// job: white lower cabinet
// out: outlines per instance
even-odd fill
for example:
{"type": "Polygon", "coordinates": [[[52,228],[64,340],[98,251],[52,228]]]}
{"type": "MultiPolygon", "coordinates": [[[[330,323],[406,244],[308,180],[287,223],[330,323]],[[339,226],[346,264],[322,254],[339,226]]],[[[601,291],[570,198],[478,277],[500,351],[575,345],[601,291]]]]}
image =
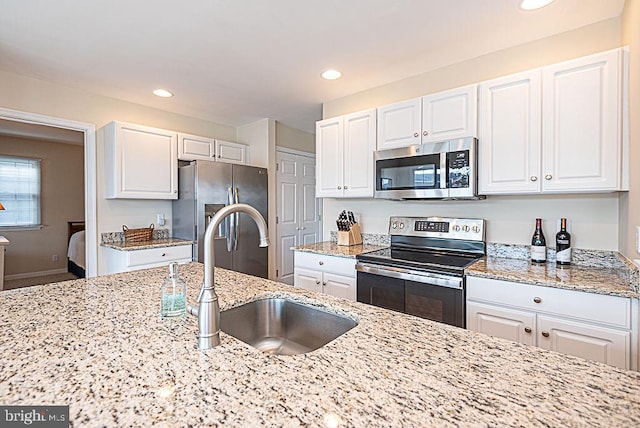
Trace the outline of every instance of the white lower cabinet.
{"type": "Polygon", "coordinates": [[[473,277],[467,277],[467,329],[521,343],[604,363],[626,369],[637,369],[638,332],[636,323],[638,308],[637,301],[627,298],[546,287],[473,277]]]}
{"type": "Polygon", "coordinates": [[[192,262],[192,244],[136,250],[129,250],[125,251],[112,248],[106,248],[107,274],[126,272],[150,268],[165,266],[172,262],[187,263],[192,262]]]}
{"type": "Polygon", "coordinates": [[[296,251],[294,263],[294,286],[306,289],[320,293],[323,293],[353,301],[356,301],[356,280],[355,259],[323,255],[312,253],[296,251]]]}

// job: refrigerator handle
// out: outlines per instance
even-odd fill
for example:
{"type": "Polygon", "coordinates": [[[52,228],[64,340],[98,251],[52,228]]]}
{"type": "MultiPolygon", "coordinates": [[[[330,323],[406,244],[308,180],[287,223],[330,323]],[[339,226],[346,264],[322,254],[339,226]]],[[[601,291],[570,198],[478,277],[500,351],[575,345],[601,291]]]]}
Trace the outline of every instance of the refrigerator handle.
{"type": "MultiPolygon", "coordinates": [[[[239,217],[240,213],[234,213],[234,221],[235,225],[233,229],[233,251],[237,251],[238,232],[239,230],[239,217]]],[[[239,203],[238,189],[236,186],[234,196],[234,203],[239,203]]]]}
{"type": "MultiPolygon", "coordinates": [[[[227,249],[229,252],[234,250],[233,240],[235,228],[233,217],[236,214],[233,214],[225,220],[226,227],[225,234],[227,246],[227,249]]],[[[229,186],[227,197],[227,205],[230,205],[234,203],[234,199],[233,188],[229,186]]]]}

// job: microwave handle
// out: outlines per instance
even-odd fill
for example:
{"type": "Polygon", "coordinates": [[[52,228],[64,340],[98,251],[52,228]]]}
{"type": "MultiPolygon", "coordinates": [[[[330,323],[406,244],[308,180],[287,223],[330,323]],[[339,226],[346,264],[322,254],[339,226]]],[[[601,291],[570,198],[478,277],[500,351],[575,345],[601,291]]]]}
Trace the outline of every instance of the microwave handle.
{"type": "Polygon", "coordinates": [[[448,186],[447,165],[447,154],[446,152],[442,152],[438,155],[440,155],[440,167],[439,171],[440,175],[440,188],[445,190],[448,186]]]}

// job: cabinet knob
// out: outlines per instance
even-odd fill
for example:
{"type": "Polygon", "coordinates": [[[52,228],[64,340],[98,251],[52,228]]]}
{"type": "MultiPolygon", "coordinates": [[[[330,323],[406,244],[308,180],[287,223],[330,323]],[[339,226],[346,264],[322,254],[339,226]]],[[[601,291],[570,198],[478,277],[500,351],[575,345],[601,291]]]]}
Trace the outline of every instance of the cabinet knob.
{"type": "Polygon", "coordinates": [[[319,285],[320,283],[320,281],[318,280],[316,280],[316,284],[319,285]]]}
{"type": "Polygon", "coordinates": [[[541,333],[543,337],[548,338],[550,336],[549,332],[544,331],[541,333]]]}
{"type": "Polygon", "coordinates": [[[296,227],[296,230],[300,230],[300,227],[296,227]]]}
{"type": "Polygon", "coordinates": [[[525,327],[524,331],[527,333],[531,333],[532,331],[533,330],[529,327],[525,327]]]}
{"type": "Polygon", "coordinates": [[[322,285],[325,286],[326,284],[325,280],[324,282],[323,280],[322,285]]]}
{"type": "Polygon", "coordinates": [[[337,189],[340,190],[342,189],[342,186],[338,186],[337,189]]]}
{"type": "Polygon", "coordinates": [[[323,261],[319,261],[319,265],[323,265],[325,263],[323,261]]]}
{"type": "Polygon", "coordinates": [[[419,137],[419,133],[417,131],[415,134],[414,132],[414,137],[419,137]]]}
{"type": "Polygon", "coordinates": [[[345,185],[344,188],[346,191],[348,188],[348,186],[345,185]]]}
{"type": "Polygon", "coordinates": [[[423,136],[427,136],[428,135],[428,131],[423,131],[423,136]]]}
{"type": "Polygon", "coordinates": [[[304,230],[307,228],[303,226],[304,227],[300,227],[300,230],[304,230]]]}
{"type": "Polygon", "coordinates": [[[530,180],[533,182],[537,181],[538,177],[536,176],[532,176],[531,175],[530,180]]]}
{"type": "Polygon", "coordinates": [[[551,174],[547,174],[546,176],[545,174],[545,178],[546,180],[550,180],[552,179],[552,175],[551,174]]]}
{"type": "Polygon", "coordinates": [[[178,192],[177,188],[175,191],[174,189],[174,193],[178,193],[178,192]]]}
{"type": "Polygon", "coordinates": [[[542,301],[543,300],[539,297],[534,297],[533,301],[536,303],[541,303],[542,301]]]}
{"type": "Polygon", "coordinates": [[[162,253],[161,256],[164,257],[166,256],[166,253],[162,253]]]}

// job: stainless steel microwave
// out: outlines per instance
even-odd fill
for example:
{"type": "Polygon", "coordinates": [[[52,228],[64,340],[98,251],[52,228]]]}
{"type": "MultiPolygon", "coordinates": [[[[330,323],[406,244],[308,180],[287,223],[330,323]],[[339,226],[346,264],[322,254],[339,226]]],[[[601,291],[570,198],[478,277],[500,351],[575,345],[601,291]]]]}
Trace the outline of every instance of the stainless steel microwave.
{"type": "Polygon", "coordinates": [[[465,138],[433,143],[412,146],[375,152],[375,169],[376,185],[374,197],[379,198],[399,200],[406,199],[479,199],[477,192],[477,138],[465,138]]]}

